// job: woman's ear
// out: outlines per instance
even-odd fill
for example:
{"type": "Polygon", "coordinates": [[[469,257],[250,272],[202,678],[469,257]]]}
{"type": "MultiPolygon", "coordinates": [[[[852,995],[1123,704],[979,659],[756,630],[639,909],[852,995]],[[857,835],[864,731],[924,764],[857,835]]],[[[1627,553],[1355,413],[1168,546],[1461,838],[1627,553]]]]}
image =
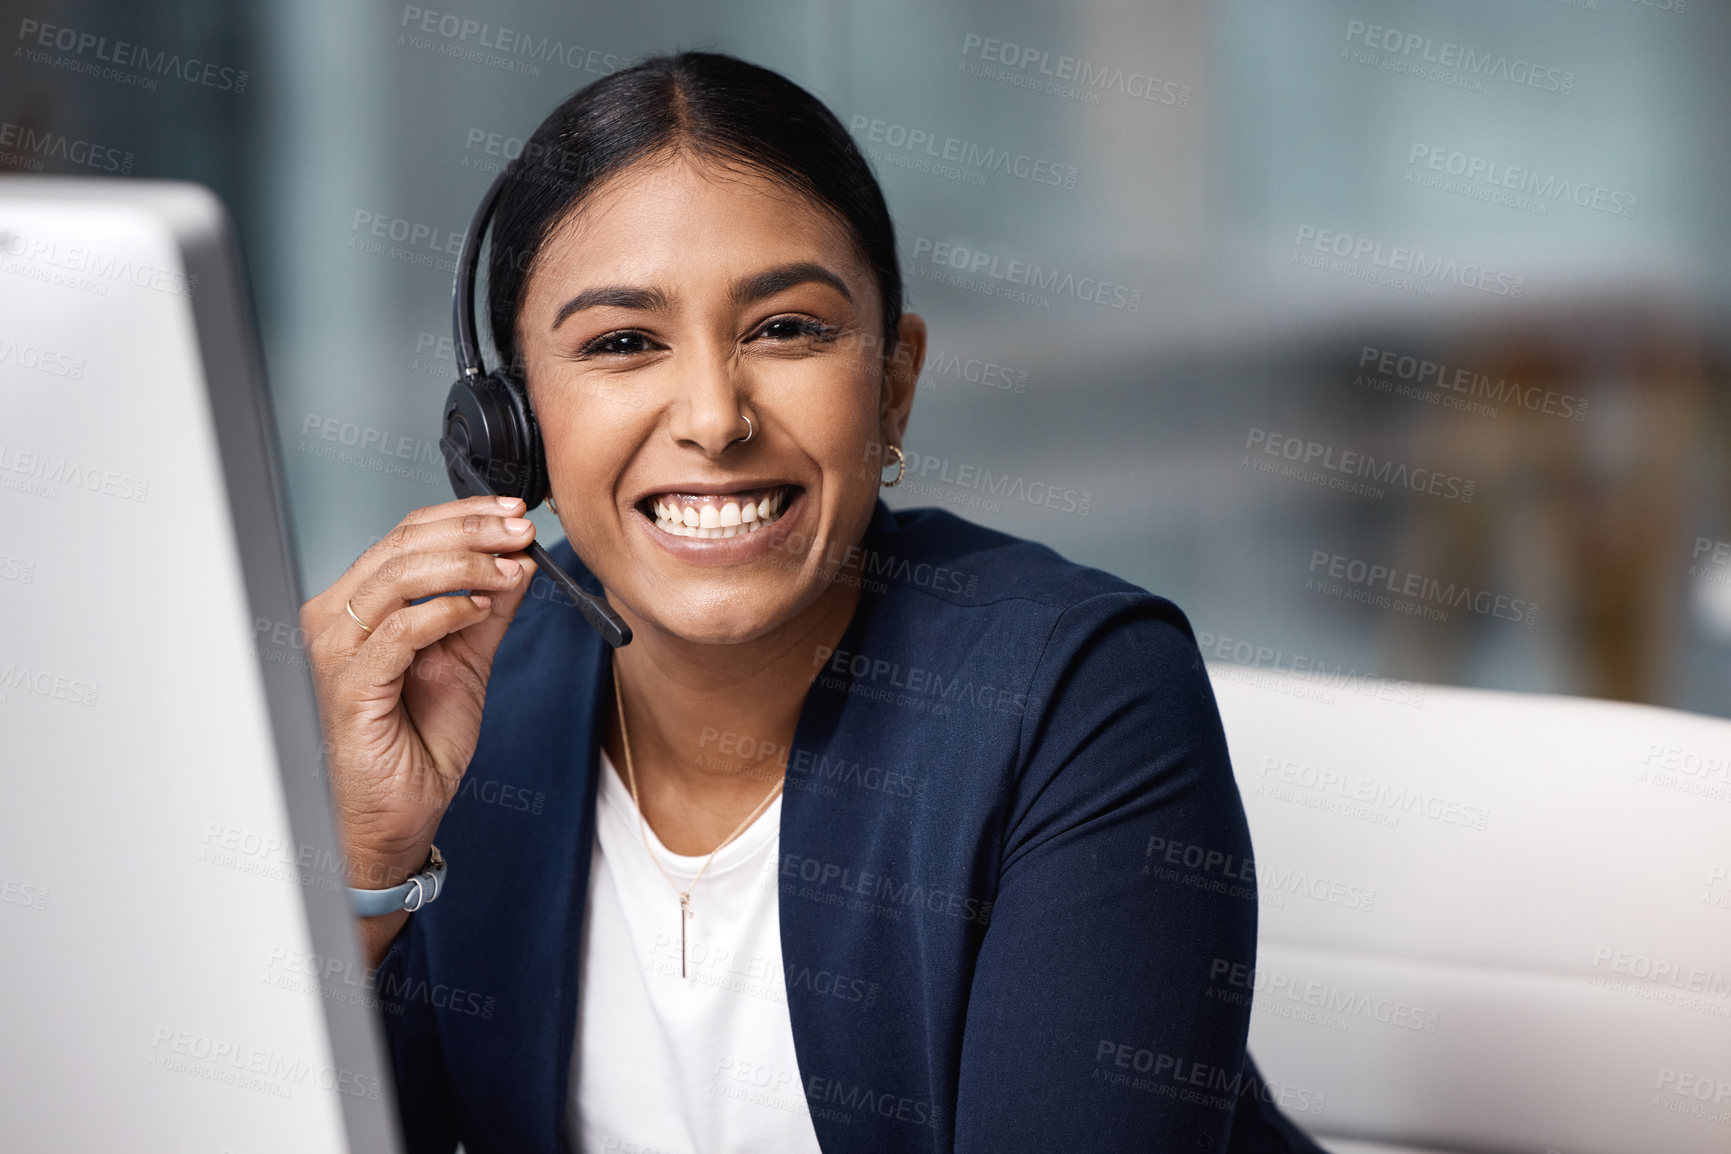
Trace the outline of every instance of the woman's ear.
{"type": "Polygon", "coordinates": [[[911,312],[903,312],[899,318],[897,343],[886,359],[883,388],[880,392],[880,428],[885,444],[900,446],[903,441],[926,349],[927,329],[923,317],[911,312]]]}

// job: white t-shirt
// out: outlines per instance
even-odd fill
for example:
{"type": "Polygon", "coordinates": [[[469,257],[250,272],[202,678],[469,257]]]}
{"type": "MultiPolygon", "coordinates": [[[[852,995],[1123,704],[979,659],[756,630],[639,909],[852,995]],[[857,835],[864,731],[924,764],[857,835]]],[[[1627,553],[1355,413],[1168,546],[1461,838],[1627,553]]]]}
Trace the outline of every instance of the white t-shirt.
{"type": "MultiPolygon", "coordinates": [[[[818,1154],[819,1149],[796,1062],[779,937],[777,877],[781,796],[716,856],[691,893],[692,915],[686,926],[688,979],[680,976],[680,906],[676,890],[651,860],[629,790],[603,750],[581,960],[579,1017],[566,1120],[582,1154],[818,1154]]],[[[695,876],[705,857],[673,854],[645,824],[649,846],[681,889],[695,876]]]]}

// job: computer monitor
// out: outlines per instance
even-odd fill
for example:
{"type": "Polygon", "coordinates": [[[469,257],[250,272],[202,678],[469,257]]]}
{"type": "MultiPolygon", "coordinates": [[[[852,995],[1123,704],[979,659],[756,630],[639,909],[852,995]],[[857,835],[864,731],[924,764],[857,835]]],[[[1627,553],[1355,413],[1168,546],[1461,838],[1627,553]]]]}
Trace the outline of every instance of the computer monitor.
{"type": "Polygon", "coordinates": [[[207,189],[180,183],[15,176],[0,178],[0,999],[0,1144],[15,1150],[128,1150],[200,1154],[398,1150],[393,1091],[372,989],[343,899],[344,871],[332,820],[310,675],[296,624],[300,600],[272,415],[246,282],[223,206],[207,189]]]}

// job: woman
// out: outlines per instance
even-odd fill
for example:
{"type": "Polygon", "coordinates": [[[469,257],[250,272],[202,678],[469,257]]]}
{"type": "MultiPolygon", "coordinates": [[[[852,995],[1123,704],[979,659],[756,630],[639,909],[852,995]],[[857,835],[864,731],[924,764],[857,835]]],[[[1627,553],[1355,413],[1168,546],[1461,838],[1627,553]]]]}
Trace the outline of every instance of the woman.
{"type": "Polygon", "coordinates": [[[534,534],[521,501],[478,496],[414,511],[304,610],[354,887],[383,890],[426,868],[436,839],[449,871],[436,902],[359,921],[378,979],[410,1150],[770,1151],[1316,1150],[1281,1117],[1244,1051],[1250,1008],[1238,976],[1254,964],[1256,905],[1166,865],[1170,846],[1201,847],[1212,861],[1248,862],[1251,847],[1210,688],[1185,618],[1170,602],[1047,550],[934,510],[891,514],[876,489],[897,482],[926,326],[903,308],[892,226],[877,182],[833,114],[785,78],[726,56],[689,53],[649,60],[596,82],[555,110],[527,145],[501,196],[489,260],[489,319],[502,359],[525,375],[565,541],[551,554],[623,617],[635,639],[610,651],[523,552],[534,534]]]}

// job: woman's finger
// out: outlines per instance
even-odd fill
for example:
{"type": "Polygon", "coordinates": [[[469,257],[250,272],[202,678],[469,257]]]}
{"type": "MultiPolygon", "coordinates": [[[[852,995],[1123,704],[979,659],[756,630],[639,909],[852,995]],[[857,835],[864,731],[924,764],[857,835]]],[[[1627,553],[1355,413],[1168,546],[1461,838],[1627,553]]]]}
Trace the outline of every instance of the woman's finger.
{"type": "MultiPolygon", "coordinates": [[[[453,551],[407,554],[386,558],[347,602],[362,625],[377,628],[377,623],[394,611],[428,596],[461,590],[484,591],[507,591],[522,580],[522,564],[511,557],[497,557],[490,553],[453,551]]],[[[356,628],[355,645],[357,649],[367,635],[364,629],[356,628]]]]}
{"type": "Polygon", "coordinates": [[[430,600],[396,609],[382,620],[346,664],[342,679],[375,691],[391,686],[407,671],[418,651],[457,631],[485,619],[492,610],[492,595],[477,594],[434,597],[430,600]]]}
{"type": "Polygon", "coordinates": [[[514,498],[508,506],[493,497],[470,497],[410,511],[393,529],[363,552],[331,586],[307,603],[323,627],[345,614],[343,606],[386,558],[410,552],[466,549],[494,553],[512,552],[525,548],[534,536],[534,525],[521,515],[523,503],[514,498]]]}
{"type": "Polygon", "coordinates": [[[519,562],[522,571],[520,579],[494,595],[490,612],[479,621],[461,630],[457,638],[472,648],[472,658],[482,664],[482,668],[490,668],[494,653],[526,597],[537,569],[536,562],[525,552],[508,558],[519,562]]]}

